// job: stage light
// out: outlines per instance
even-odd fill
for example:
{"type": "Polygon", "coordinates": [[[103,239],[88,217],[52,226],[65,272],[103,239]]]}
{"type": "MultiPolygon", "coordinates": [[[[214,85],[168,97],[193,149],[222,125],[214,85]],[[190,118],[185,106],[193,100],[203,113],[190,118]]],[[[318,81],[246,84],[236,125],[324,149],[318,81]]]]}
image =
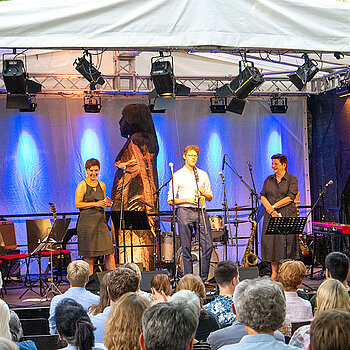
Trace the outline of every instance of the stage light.
{"type": "Polygon", "coordinates": [[[269,102],[271,113],[280,114],[284,114],[286,113],[288,109],[287,98],[282,98],[280,94],[272,94],[269,100],[269,102]]]}
{"type": "Polygon", "coordinates": [[[210,99],[210,109],[211,113],[226,113],[227,101],[227,99],[225,98],[219,98],[216,96],[211,98],[210,99]]]}
{"type": "Polygon", "coordinates": [[[162,114],[166,112],[166,109],[156,109],[155,104],[156,103],[152,103],[150,100],[148,106],[152,114],[153,113],[160,113],[162,114]]]}
{"type": "Polygon", "coordinates": [[[100,96],[86,95],[84,98],[84,109],[85,113],[100,113],[102,106],[101,102],[101,98],[100,96]]]}
{"type": "Polygon", "coordinates": [[[254,66],[253,62],[241,61],[239,63],[239,74],[229,83],[224,85],[216,90],[217,95],[222,98],[234,96],[227,107],[227,111],[233,112],[238,114],[242,114],[244,109],[245,103],[244,99],[248,97],[252,92],[264,82],[263,76],[258,69],[254,66]],[[242,72],[242,65],[246,66],[242,72]],[[251,65],[246,65],[249,63],[251,65]]]}
{"type": "Polygon", "coordinates": [[[96,90],[96,86],[97,84],[102,85],[106,82],[105,81],[102,77],[100,72],[95,68],[92,62],[92,56],[88,51],[84,51],[83,56],[79,58],[78,58],[74,61],[73,65],[78,72],[84,76],[90,83],[90,90],[96,90]],[[85,57],[85,56],[89,57],[89,62],[85,57]]]}
{"type": "Polygon", "coordinates": [[[155,106],[156,110],[160,110],[175,107],[175,96],[190,96],[190,88],[182,84],[177,83],[175,77],[173,73],[173,57],[170,55],[164,56],[164,52],[160,52],[159,56],[151,58],[151,68],[150,75],[154,85],[155,89],[149,94],[149,98],[151,99],[155,98],[155,106]]]}
{"type": "Polygon", "coordinates": [[[338,97],[346,97],[350,96],[350,80],[345,79],[341,81],[340,82],[339,86],[337,86],[336,91],[336,95],[337,93],[338,97]]]}
{"type": "Polygon", "coordinates": [[[289,75],[288,76],[291,82],[297,87],[299,91],[303,89],[305,86],[307,82],[311,81],[312,78],[316,75],[319,70],[317,66],[317,62],[310,60],[307,54],[303,54],[302,58],[303,57],[305,61],[303,65],[299,67],[298,68],[296,72],[289,75]]]}

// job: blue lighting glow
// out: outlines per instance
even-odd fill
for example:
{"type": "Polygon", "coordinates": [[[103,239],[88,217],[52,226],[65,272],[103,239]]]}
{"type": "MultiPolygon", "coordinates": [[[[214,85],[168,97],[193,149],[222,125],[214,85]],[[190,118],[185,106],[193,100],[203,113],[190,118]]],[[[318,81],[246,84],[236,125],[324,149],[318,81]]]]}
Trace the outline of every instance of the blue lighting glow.
{"type": "Polygon", "coordinates": [[[95,158],[101,160],[101,158],[100,147],[98,138],[96,134],[93,130],[89,129],[87,129],[84,133],[81,142],[81,153],[84,165],[86,161],[91,158],[95,158]]]}
{"type": "Polygon", "coordinates": [[[219,135],[215,132],[210,136],[209,143],[209,147],[207,153],[207,158],[210,159],[211,167],[211,168],[215,174],[220,168],[220,166],[222,155],[222,146],[221,141],[219,135]]]}
{"type": "Polygon", "coordinates": [[[281,136],[277,131],[273,131],[270,136],[268,142],[268,153],[267,155],[269,164],[271,161],[271,156],[278,153],[282,153],[282,147],[281,136]]]}

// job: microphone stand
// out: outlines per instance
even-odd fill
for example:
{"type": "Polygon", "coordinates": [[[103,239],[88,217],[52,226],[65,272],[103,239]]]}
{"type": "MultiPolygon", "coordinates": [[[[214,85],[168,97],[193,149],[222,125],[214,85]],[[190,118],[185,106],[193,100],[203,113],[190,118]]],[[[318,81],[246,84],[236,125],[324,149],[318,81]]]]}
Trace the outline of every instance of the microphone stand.
{"type": "MultiPolygon", "coordinates": [[[[118,240],[119,242],[119,237],[122,231],[123,235],[123,239],[124,255],[124,263],[126,263],[126,245],[125,228],[124,209],[124,198],[125,178],[125,172],[126,168],[124,165],[122,168],[123,173],[122,182],[121,199],[120,216],[119,227],[118,236],[118,240]]],[[[132,253],[132,235],[130,236],[131,240],[131,255],[132,253]]],[[[119,247],[119,243],[118,241],[118,245],[119,247]]]]}
{"type": "Polygon", "coordinates": [[[231,226],[229,220],[229,216],[227,200],[226,191],[225,179],[223,174],[221,173],[223,172],[219,172],[220,177],[221,175],[222,180],[223,190],[224,196],[222,206],[223,204],[224,210],[224,234],[225,254],[225,260],[227,260],[228,250],[227,243],[228,245],[228,236],[227,225],[228,223],[231,241],[232,243],[232,237],[231,226]]]}
{"type": "Polygon", "coordinates": [[[177,286],[176,285],[176,246],[175,248],[176,240],[176,221],[175,200],[175,195],[174,180],[174,176],[173,165],[171,162],[169,165],[171,169],[171,175],[172,173],[170,180],[168,181],[169,183],[171,179],[172,189],[172,210],[171,229],[173,237],[173,276],[174,278],[173,283],[173,287],[177,286]]]}
{"type": "Polygon", "coordinates": [[[197,170],[195,166],[194,165],[193,170],[195,178],[198,196],[197,203],[198,223],[198,243],[199,247],[198,248],[198,254],[199,270],[199,274],[200,278],[202,277],[201,256],[201,243],[200,216],[200,199],[199,182],[199,178],[197,170]]]}

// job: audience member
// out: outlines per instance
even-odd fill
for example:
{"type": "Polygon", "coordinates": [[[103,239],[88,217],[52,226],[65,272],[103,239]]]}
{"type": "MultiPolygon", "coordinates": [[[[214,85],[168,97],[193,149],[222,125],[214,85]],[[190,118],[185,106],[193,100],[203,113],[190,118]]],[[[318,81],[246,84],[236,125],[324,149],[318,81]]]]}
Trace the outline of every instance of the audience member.
{"type": "Polygon", "coordinates": [[[141,319],[144,311],[151,305],[148,299],[141,295],[136,293],[127,293],[119,298],[106,320],[104,344],[109,350],[140,350],[139,339],[142,329],[141,319]]]}
{"type": "Polygon", "coordinates": [[[302,322],[311,321],[313,317],[312,307],[309,301],[303,299],[298,296],[297,291],[299,286],[305,278],[306,271],[306,267],[302,261],[289,260],[282,263],[279,268],[278,275],[278,280],[282,285],[285,293],[286,303],[286,316],[284,324],[289,324],[293,322],[302,322]]]}
{"type": "Polygon", "coordinates": [[[163,302],[167,300],[163,300],[170,297],[171,292],[171,287],[168,276],[167,274],[158,274],[154,276],[153,276],[151,280],[151,287],[153,298],[153,303],[163,302]]]}
{"type": "Polygon", "coordinates": [[[106,272],[108,273],[105,273],[100,284],[100,289],[99,302],[100,303],[91,305],[88,309],[89,314],[92,315],[96,315],[103,312],[106,307],[110,305],[110,301],[107,288],[109,280],[110,271],[106,272]]]}
{"type": "MultiPolygon", "coordinates": [[[[325,267],[326,271],[325,272],[326,279],[332,278],[340,281],[344,286],[347,290],[350,296],[350,291],[347,283],[347,279],[349,274],[350,268],[350,262],[348,257],[344,254],[340,252],[333,252],[328,254],[325,260],[325,267]]],[[[316,304],[316,294],[310,300],[314,311],[316,304]]]]}
{"type": "Polygon", "coordinates": [[[9,324],[10,318],[10,313],[9,308],[5,301],[4,302],[1,298],[0,300],[0,337],[5,338],[11,340],[11,336],[9,324]]]}
{"type": "Polygon", "coordinates": [[[82,305],[87,312],[89,306],[99,302],[99,297],[86,290],[85,286],[89,279],[90,272],[90,268],[88,263],[82,260],[75,260],[68,265],[67,270],[67,278],[70,284],[70,288],[63,294],[54,296],[51,301],[50,307],[49,324],[50,330],[50,334],[55,334],[56,328],[54,316],[55,316],[55,309],[58,303],[64,299],[71,298],[82,305]]]}
{"type": "Polygon", "coordinates": [[[0,336],[0,350],[19,350],[18,346],[15,343],[8,339],[0,336]]]}
{"type": "Polygon", "coordinates": [[[83,306],[72,299],[63,299],[56,307],[55,317],[55,322],[59,338],[66,341],[69,345],[64,349],[79,350],[90,350],[105,349],[104,345],[95,343],[94,334],[93,332],[94,328],[83,306]]]}
{"type": "Polygon", "coordinates": [[[13,343],[14,341],[20,350],[36,350],[37,348],[35,344],[32,340],[30,340],[20,341],[23,336],[23,331],[22,326],[20,320],[18,316],[15,312],[11,310],[10,315],[9,326],[12,339],[13,343]]]}
{"type": "Polygon", "coordinates": [[[192,309],[183,303],[174,303],[164,302],[153,305],[144,312],[142,318],[142,332],[140,338],[141,350],[188,350],[192,349],[195,334],[198,323],[198,315],[194,313],[192,309]]]}
{"type": "MultiPolygon", "coordinates": [[[[322,283],[318,289],[317,294],[317,306],[315,316],[320,315],[323,311],[332,309],[336,309],[345,311],[350,312],[350,299],[348,295],[347,291],[343,284],[339,281],[334,279],[327,279],[322,283]]],[[[290,340],[289,344],[295,346],[299,348],[308,349],[310,342],[310,325],[306,325],[297,329],[290,340]]]]}
{"type": "MultiPolygon", "coordinates": [[[[125,263],[123,266],[123,267],[128,268],[134,271],[139,276],[140,284],[141,282],[142,278],[142,274],[140,269],[138,265],[134,263],[130,262],[131,263],[125,263]]],[[[144,291],[141,290],[139,285],[137,292],[137,293],[142,295],[148,299],[151,303],[153,300],[153,295],[144,291]]]]}
{"type": "Polygon", "coordinates": [[[206,341],[210,333],[215,331],[219,329],[220,325],[216,317],[210,312],[204,309],[203,306],[206,295],[204,283],[200,277],[192,274],[188,274],[181,278],[177,287],[177,291],[184,290],[190,290],[196,293],[200,300],[201,310],[198,327],[195,335],[195,339],[199,341],[206,341]]]}
{"type": "Polygon", "coordinates": [[[235,288],[239,281],[238,269],[237,264],[231,261],[227,260],[228,261],[222,261],[217,264],[214,271],[214,278],[218,285],[219,289],[219,296],[214,300],[208,304],[204,305],[204,308],[214,314],[217,318],[221,326],[227,326],[232,324],[236,317],[232,310],[233,295],[235,288]]]}
{"type": "Polygon", "coordinates": [[[310,350],[350,350],[350,313],[342,310],[326,310],[319,314],[311,323],[310,336],[310,350]]]}
{"type": "Polygon", "coordinates": [[[276,330],[281,327],[284,321],[286,312],[285,299],[282,288],[274,280],[267,278],[259,278],[251,280],[244,280],[237,285],[234,295],[234,303],[237,319],[240,323],[244,324],[247,334],[236,344],[222,346],[222,350],[239,349],[250,350],[248,349],[270,350],[291,349],[295,348],[275,339],[273,335],[276,330]]]}
{"type": "Polygon", "coordinates": [[[122,266],[110,272],[109,277],[108,289],[108,293],[110,301],[110,306],[106,307],[103,312],[93,316],[91,314],[90,318],[93,325],[96,329],[94,333],[96,342],[103,343],[104,335],[104,330],[105,322],[113,307],[119,298],[123,295],[129,292],[136,292],[139,286],[140,281],[138,275],[131,269],[122,266]]]}

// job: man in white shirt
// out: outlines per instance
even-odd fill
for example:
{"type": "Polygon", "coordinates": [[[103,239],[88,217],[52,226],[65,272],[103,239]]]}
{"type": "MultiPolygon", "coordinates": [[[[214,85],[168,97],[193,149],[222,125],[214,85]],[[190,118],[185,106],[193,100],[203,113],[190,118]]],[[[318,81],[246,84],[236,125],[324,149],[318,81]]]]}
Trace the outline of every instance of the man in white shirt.
{"type": "Polygon", "coordinates": [[[203,170],[196,168],[196,165],[200,151],[198,146],[190,145],[184,149],[183,158],[186,164],[174,174],[174,194],[171,180],[168,195],[168,203],[172,206],[174,197],[174,202],[177,207],[177,213],[179,232],[182,249],[184,273],[186,274],[193,273],[193,264],[191,250],[192,232],[195,231],[198,238],[198,231],[200,232],[201,258],[201,277],[203,281],[207,280],[209,271],[211,254],[213,249],[211,227],[210,228],[209,216],[205,209],[205,201],[211,201],[213,197],[208,176],[203,170]],[[198,197],[200,204],[200,223],[198,226],[198,197]]]}

